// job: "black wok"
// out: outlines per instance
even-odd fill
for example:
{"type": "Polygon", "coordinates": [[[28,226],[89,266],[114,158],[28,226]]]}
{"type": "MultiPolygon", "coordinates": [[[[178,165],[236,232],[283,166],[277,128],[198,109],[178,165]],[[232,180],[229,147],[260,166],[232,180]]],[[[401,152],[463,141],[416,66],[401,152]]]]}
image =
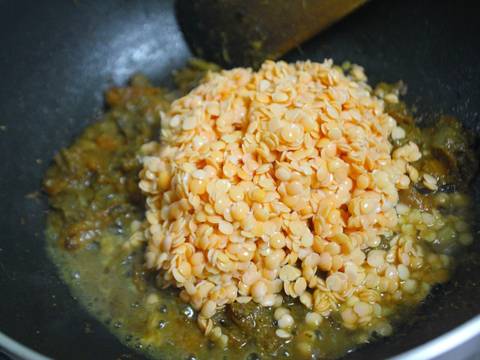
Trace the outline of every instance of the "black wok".
{"type": "MultiPolygon", "coordinates": [[[[148,0],[0,0],[0,229],[0,331],[16,341],[47,356],[60,359],[137,359],[143,356],[124,346],[76,302],[58,276],[55,268],[46,256],[43,233],[47,204],[40,192],[42,176],[56,151],[70,142],[102,110],[102,92],[112,84],[125,83],[132,73],[140,70],[159,82],[167,82],[170,71],[183,65],[190,55],[176,24],[172,1],[148,0]]],[[[365,66],[371,82],[404,80],[409,88],[406,100],[428,119],[439,113],[456,115],[471,132],[480,133],[480,5],[473,1],[383,1],[373,1],[359,11],[287,56],[287,60],[331,57],[337,61],[350,60],[365,66]]],[[[364,347],[349,355],[348,359],[378,359],[399,354],[447,333],[471,319],[466,332],[458,335],[457,340],[471,340],[461,350],[479,348],[480,313],[480,242],[478,238],[467,257],[466,265],[459,269],[450,283],[436,289],[419,311],[418,316],[402,326],[394,336],[364,347]]],[[[16,343],[9,341],[0,332],[0,348],[17,356],[33,358],[31,353],[22,352],[16,343]]],[[[479,201],[480,181],[472,189],[479,201]]]]}

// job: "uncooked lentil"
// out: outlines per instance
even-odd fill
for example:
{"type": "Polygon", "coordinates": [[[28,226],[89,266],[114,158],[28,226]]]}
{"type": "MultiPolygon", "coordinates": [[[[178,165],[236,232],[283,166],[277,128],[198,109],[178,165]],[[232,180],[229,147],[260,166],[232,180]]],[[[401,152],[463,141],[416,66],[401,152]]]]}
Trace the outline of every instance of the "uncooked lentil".
{"type": "MultiPolygon", "coordinates": [[[[351,77],[327,62],[323,64],[266,64],[258,74],[241,69],[208,76],[201,86],[179,101],[163,115],[162,145],[147,143],[142,151],[144,169],[140,185],[147,195],[146,223],[134,220],[130,227],[131,239],[119,246],[119,251],[141,253],[147,240],[146,264],[156,276],[156,287],[180,287],[169,295],[142,281],[147,293],[134,303],[146,302],[144,310],[135,309],[137,316],[147,315],[145,332],[139,339],[144,346],[162,346],[164,335],[177,342],[186,333],[192,333],[192,341],[181,345],[203,356],[237,348],[246,339],[258,341],[254,346],[231,355],[235,358],[242,352],[254,351],[266,357],[286,351],[306,357],[319,351],[338,355],[355,344],[367,341],[373,331],[385,337],[392,332],[391,317],[404,304],[414,306],[426,296],[433,285],[447,280],[459,245],[466,246],[474,240],[464,216],[469,198],[458,191],[444,195],[445,177],[428,163],[432,152],[426,139],[415,137],[401,115],[398,125],[383,108],[399,107],[398,91],[389,89],[376,99],[366,82],[362,67],[353,66],[351,77]],[[420,180],[433,185],[430,175],[436,180],[437,187],[417,184],[426,194],[419,195],[410,183],[420,180]],[[215,91],[201,97],[215,79],[222,96],[216,99],[215,91]],[[252,316],[263,325],[245,330],[244,323],[252,316]],[[166,314],[156,308],[168,298],[170,311],[166,314]],[[299,93],[291,90],[312,83],[317,86],[299,93]],[[249,315],[244,319],[231,314],[234,308],[249,315]],[[188,302],[198,311],[196,317],[191,306],[180,305],[182,300],[188,302]],[[192,327],[196,319],[204,337],[192,327]],[[318,327],[323,336],[320,340],[313,331],[318,327]],[[177,328],[176,312],[184,329],[177,328]],[[337,325],[338,311],[343,327],[337,325]],[[333,327],[330,344],[329,326],[333,327]],[[349,330],[353,335],[346,343],[349,330]]],[[[115,265],[118,253],[111,244],[102,247],[102,264],[109,259],[115,265]]]]}

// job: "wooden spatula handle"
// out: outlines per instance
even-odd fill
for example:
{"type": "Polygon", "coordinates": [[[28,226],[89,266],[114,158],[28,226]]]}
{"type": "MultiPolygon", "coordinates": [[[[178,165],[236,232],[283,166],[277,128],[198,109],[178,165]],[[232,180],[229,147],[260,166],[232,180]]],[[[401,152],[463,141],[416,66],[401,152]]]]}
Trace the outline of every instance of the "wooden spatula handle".
{"type": "Polygon", "coordinates": [[[238,66],[253,66],[257,65],[266,58],[276,58],[305,41],[354,10],[368,0],[176,0],[177,18],[186,39],[195,55],[227,67],[238,66]]]}

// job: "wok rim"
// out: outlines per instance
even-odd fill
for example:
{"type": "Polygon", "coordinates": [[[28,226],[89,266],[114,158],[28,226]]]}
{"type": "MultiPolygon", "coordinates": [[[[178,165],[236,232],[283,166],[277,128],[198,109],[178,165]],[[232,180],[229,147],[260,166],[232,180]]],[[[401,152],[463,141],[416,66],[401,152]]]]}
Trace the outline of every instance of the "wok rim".
{"type": "MultiPolygon", "coordinates": [[[[446,355],[453,350],[459,350],[461,346],[472,340],[480,334],[480,316],[479,314],[466,322],[443,334],[421,345],[394,356],[389,360],[412,360],[421,359],[425,360],[434,359],[438,356],[446,355]]],[[[52,358],[43,355],[38,352],[23,345],[19,342],[9,337],[0,331],[0,347],[1,351],[6,351],[6,354],[13,356],[18,359],[33,360],[51,360],[52,358]]],[[[474,343],[472,349],[476,348],[474,343]]],[[[472,354],[463,354],[468,356],[472,354]]]]}
{"type": "Polygon", "coordinates": [[[23,345],[19,342],[9,337],[0,331],[0,351],[5,353],[10,356],[14,356],[16,359],[35,360],[51,360],[51,358],[45,356],[34,350],[27,347],[23,345]]]}

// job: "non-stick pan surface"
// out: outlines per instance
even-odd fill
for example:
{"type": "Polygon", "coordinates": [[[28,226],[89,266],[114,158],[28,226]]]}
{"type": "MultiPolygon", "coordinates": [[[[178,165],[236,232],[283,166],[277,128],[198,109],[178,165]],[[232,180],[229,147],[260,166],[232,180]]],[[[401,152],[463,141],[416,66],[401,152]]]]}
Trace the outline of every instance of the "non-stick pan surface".
{"type": "MultiPolygon", "coordinates": [[[[42,176],[57,149],[67,145],[102,109],[102,91],[111,85],[125,83],[133,72],[142,71],[160,82],[165,81],[171,71],[185,63],[190,54],[175,23],[172,2],[156,0],[48,0],[39,1],[17,0],[0,0],[0,331],[43,354],[60,359],[135,359],[143,357],[123,346],[72,298],[67,288],[59,279],[54,267],[46,256],[43,237],[46,203],[40,192],[42,176]]],[[[458,116],[473,133],[480,130],[480,27],[478,3],[471,1],[374,1],[288,56],[289,60],[310,58],[318,61],[330,56],[338,62],[349,60],[365,66],[371,82],[404,80],[408,85],[407,102],[417,108],[417,112],[431,118],[440,113],[458,116]]],[[[479,263],[473,258],[480,250],[478,241],[468,256],[472,258],[468,265],[460,269],[452,283],[435,291],[422,308],[416,325],[402,327],[395,336],[352,353],[348,359],[381,358],[399,353],[434,338],[480,313],[479,263]]]]}

